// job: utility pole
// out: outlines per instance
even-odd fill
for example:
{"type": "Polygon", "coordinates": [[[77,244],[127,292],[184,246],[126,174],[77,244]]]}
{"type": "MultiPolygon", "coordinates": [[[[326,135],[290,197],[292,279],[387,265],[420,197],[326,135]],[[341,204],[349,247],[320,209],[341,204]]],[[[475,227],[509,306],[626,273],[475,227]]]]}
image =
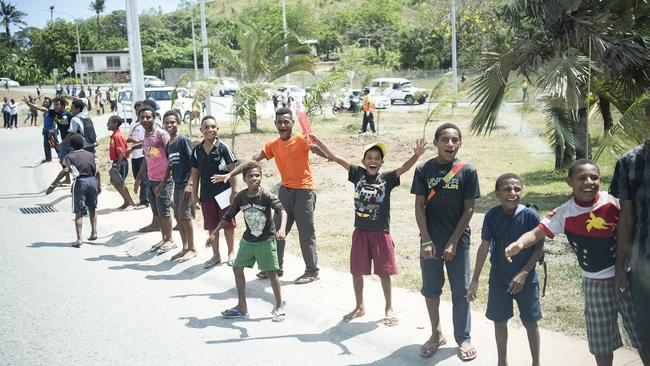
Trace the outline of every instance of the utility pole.
{"type": "Polygon", "coordinates": [[[452,89],[453,93],[457,93],[458,89],[457,80],[457,60],[456,37],[456,0],[451,0],[451,36],[452,36],[451,40],[452,52],[452,89]]]}
{"type": "Polygon", "coordinates": [[[54,5],[51,5],[49,8],[51,15],[51,22],[53,22],[53,17],[54,5]]]}
{"type": "MultiPolygon", "coordinates": [[[[285,64],[288,65],[289,61],[288,50],[287,37],[286,11],[285,0],[282,0],[282,12],[283,22],[284,40],[285,60],[285,64]]],[[[286,73],[285,77],[285,81],[288,85],[290,82],[290,75],[286,73]]]]}
{"type": "Polygon", "coordinates": [[[132,91],[132,101],[143,100],[145,99],[143,67],[140,36],[139,23],[137,8],[137,0],[126,0],[126,8],[127,28],[129,52],[130,72],[132,91]]]}
{"type": "MultiPolygon", "coordinates": [[[[209,65],[208,54],[207,35],[205,13],[205,0],[200,0],[200,9],[201,31],[202,45],[203,67],[204,77],[209,79],[209,65]]],[[[206,110],[207,114],[212,115],[211,101],[211,97],[208,95],[206,106],[206,110]]]]}
{"type": "Polygon", "coordinates": [[[196,39],[194,21],[194,7],[193,3],[190,4],[191,25],[192,37],[193,55],[194,67],[195,75],[195,79],[196,81],[199,77],[198,64],[197,58],[196,39]]]}

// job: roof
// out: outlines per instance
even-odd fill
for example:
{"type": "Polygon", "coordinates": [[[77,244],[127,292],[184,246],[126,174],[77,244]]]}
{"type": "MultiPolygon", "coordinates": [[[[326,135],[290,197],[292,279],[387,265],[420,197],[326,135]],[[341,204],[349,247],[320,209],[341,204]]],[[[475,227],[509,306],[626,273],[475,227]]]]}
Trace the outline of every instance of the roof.
{"type": "Polygon", "coordinates": [[[381,82],[400,83],[410,83],[410,80],[403,78],[376,78],[371,80],[373,81],[371,82],[381,82]]]}

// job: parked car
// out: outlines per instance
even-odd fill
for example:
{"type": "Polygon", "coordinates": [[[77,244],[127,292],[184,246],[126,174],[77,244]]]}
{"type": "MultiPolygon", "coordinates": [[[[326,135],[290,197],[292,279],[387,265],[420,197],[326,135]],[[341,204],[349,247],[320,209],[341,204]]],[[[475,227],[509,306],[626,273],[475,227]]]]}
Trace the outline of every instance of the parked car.
{"type": "Polygon", "coordinates": [[[426,90],[413,86],[408,79],[400,78],[380,78],[371,80],[371,85],[370,87],[372,95],[383,95],[389,98],[392,103],[399,101],[409,104],[413,104],[416,102],[422,105],[426,100],[428,94],[426,90]]]}
{"type": "Polygon", "coordinates": [[[7,78],[0,78],[0,87],[19,87],[20,85],[19,83],[11,79],[7,78]]]}
{"type": "Polygon", "coordinates": [[[289,95],[293,101],[298,101],[302,102],[304,99],[306,95],[306,91],[302,88],[295,85],[286,85],[284,86],[288,91],[289,95]]]}
{"type": "MultiPolygon", "coordinates": [[[[145,88],[145,98],[154,100],[159,105],[160,109],[156,111],[156,117],[160,119],[162,114],[170,110],[174,110],[178,112],[181,117],[182,121],[188,121],[192,110],[192,100],[188,90],[184,88],[177,88],[177,98],[172,106],[172,94],[175,88],[169,87],[162,88],[145,88]]],[[[133,116],[132,105],[132,91],[129,87],[118,91],[118,111],[120,115],[125,121],[130,122],[133,116]]]]}
{"type": "Polygon", "coordinates": [[[240,87],[238,83],[235,79],[229,78],[223,78],[222,81],[215,85],[214,90],[214,94],[217,94],[222,97],[226,95],[233,95],[238,92],[240,87]]]}
{"type": "Polygon", "coordinates": [[[144,75],[144,86],[147,87],[163,87],[165,86],[165,82],[157,77],[155,76],[148,75],[144,75]]]}

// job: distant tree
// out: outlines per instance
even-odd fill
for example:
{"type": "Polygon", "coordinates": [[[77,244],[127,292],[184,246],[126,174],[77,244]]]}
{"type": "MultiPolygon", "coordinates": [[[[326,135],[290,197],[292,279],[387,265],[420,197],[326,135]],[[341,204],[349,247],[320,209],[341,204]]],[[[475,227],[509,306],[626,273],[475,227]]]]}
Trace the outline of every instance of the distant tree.
{"type": "Polygon", "coordinates": [[[104,12],[105,10],[105,0],[92,0],[90,4],[90,10],[94,12],[95,12],[96,16],[97,26],[96,32],[98,37],[100,36],[100,14],[104,12]]]}
{"type": "Polygon", "coordinates": [[[27,14],[17,9],[16,6],[5,0],[0,0],[0,22],[5,29],[5,33],[7,40],[11,39],[10,29],[10,25],[19,26],[27,26],[23,19],[27,14]]]}

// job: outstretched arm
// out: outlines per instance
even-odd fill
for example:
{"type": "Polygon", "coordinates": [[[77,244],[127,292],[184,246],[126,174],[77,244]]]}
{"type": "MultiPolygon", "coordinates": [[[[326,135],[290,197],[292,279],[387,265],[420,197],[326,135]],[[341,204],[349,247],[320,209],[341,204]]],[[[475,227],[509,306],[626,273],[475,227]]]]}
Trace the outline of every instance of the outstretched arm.
{"type": "Polygon", "coordinates": [[[69,171],[69,168],[65,167],[59,172],[59,173],[52,183],[49,186],[46,191],[46,195],[50,194],[55,189],[58,184],[59,181],[65,176],[66,176],[69,171]]]}
{"type": "Polygon", "coordinates": [[[418,139],[413,149],[414,153],[411,157],[398,168],[397,168],[395,172],[398,177],[409,170],[416,163],[420,156],[424,154],[426,147],[427,143],[422,139],[418,139]]]}
{"type": "Polygon", "coordinates": [[[505,255],[508,262],[512,262],[511,257],[517,254],[522,250],[529,247],[545,238],[546,235],[543,230],[537,227],[532,230],[528,232],[523,234],[519,239],[509,245],[505,250],[505,255]]]}
{"type": "Polygon", "coordinates": [[[350,163],[336,154],[322,141],[312,134],[308,135],[313,139],[314,145],[310,145],[318,147],[320,151],[324,152],[326,159],[334,161],[340,165],[349,172],[350,167],[350,163]]]}
{"type": "Polygon", "coordinates": [[[29,106],[29,107],[33,108],[42,112],[47,112],[48,110],[47,108],[38,105],[29,101],[29,99],[25,96],[23,96],[23,102],[29,106]]]}
{"type": "MultiPolygon", "coordinates": [[[[232,177],[237,175],[241,173],[243,166],[249,161],[244,161],[233,169],[227,174],[220,175],[216,174],[211,177],[211,182],[214,183],[224,182],[228,180],[232,177]]],[[[266,158],[264,151],[260,151],[260,153],[252,157],[252,161],[260,161],[266,158]]]]}

